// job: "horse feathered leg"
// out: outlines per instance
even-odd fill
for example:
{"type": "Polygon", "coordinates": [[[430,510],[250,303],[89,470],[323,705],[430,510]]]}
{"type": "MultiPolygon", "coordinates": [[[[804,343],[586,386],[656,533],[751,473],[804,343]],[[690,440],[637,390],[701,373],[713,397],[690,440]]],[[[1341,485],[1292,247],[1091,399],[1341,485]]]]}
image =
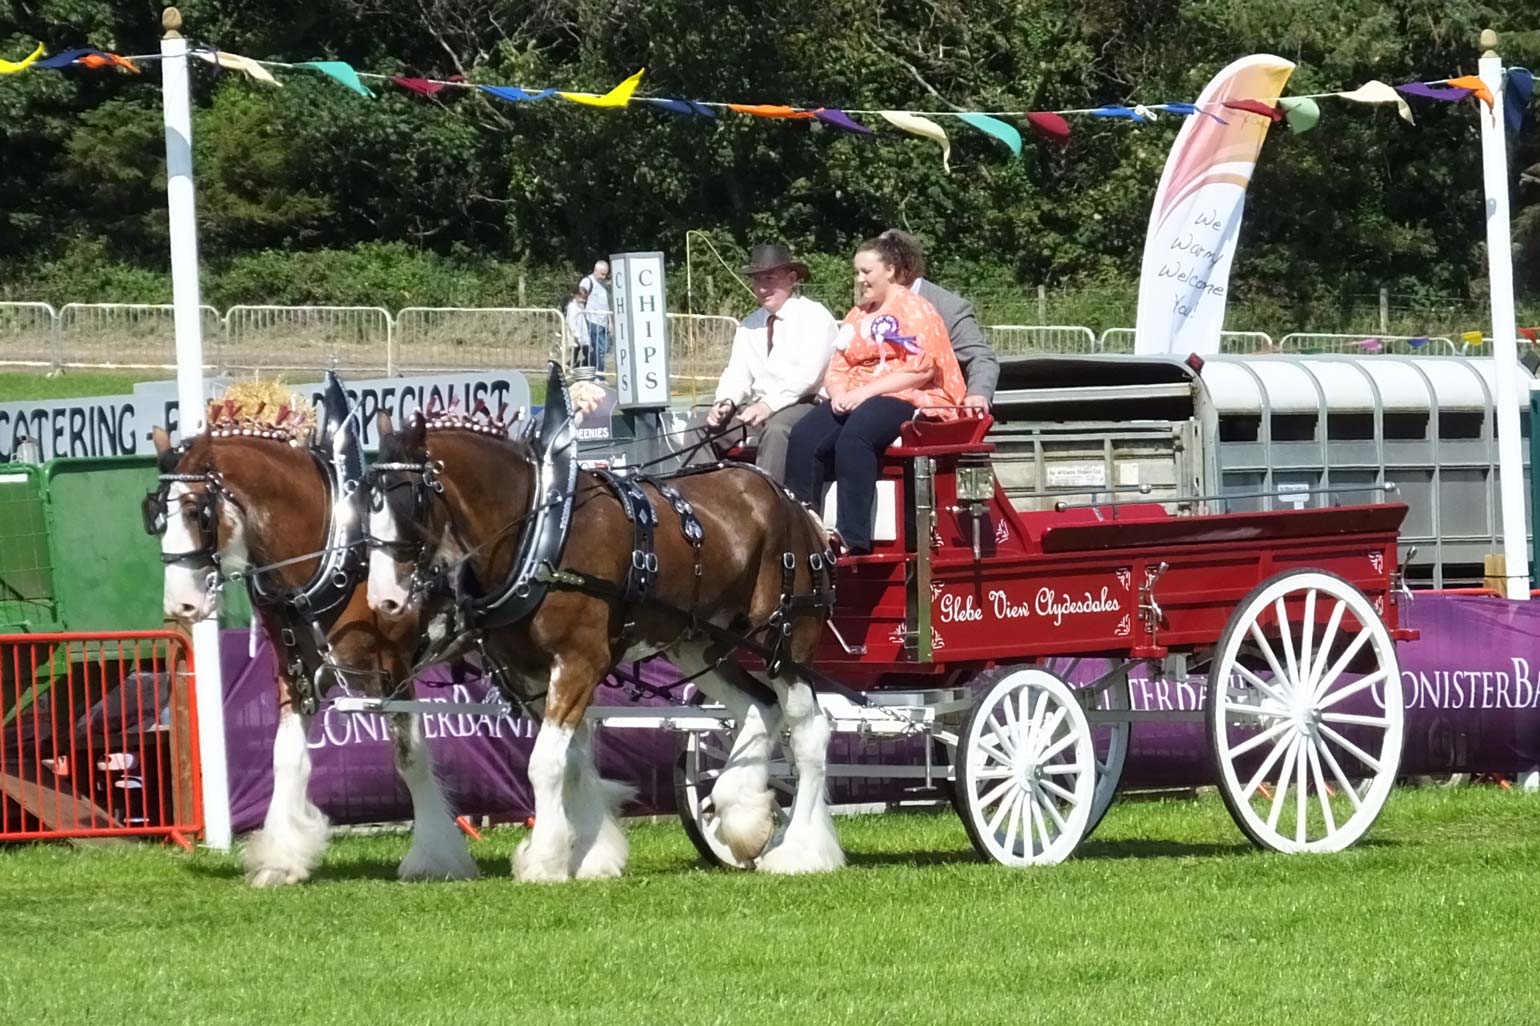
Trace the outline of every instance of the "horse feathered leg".
{"type": "Polygon", "coordinates": [[[585,723],[575,730],[567,764],[566,799],[572,838],[571,868],[574,876],[580,879],[597,879],[619,877],[624,870],[629,854],[628,842],[618,822],[619,809],[636,793],[633,787],[600,778],[594,759],[592,727],[585,723]]]}
{"type": "Polygon", "coordinates": [[[528,773],[535,800],[535,822],[529,838],[517,847],[512,861],[516,878],[530,882],[559,882],[569,879],[573,870],[577,828],[589,828],[596,839],[603,832],[594,823],[593,805],[602,795],[602,788],[588,785],[589,775],[581,763],[592,764],[586,749],[587,738],[582,719],[604,669],[585,656],[559,655],[553,662],[544,719],[529,760],[528,773]],[[580,780],[583,786],[570,787],[580,780]]]}
{"type": "Polygon", "coordinates": [[[799,680],[787,682],[777,680],[774,685],[790,733],[790,744],[797,770],[796,788],[789,822],[780,839],[759,861],[756,868],[770,873],[791,874],[828,871],[845,865],[845,858],[835,831],[826,795],[827,755],[832,730],[809,684],[799,680]]]}
{"type": "Polygon", "coordinates": [[[401,880],[451,880],[472,879],[479,876],[479,868],[471,856],[464,835],[454,822],[454,817],[433,768],[431,752],[424,741],[419,718],[408,714],[394,714],[389,719],[397,770],[409,789],[413,807],[412,845],[397,871],[401,880]]]}
{"type": "MultiPolygon", "coordinates": [[[[697,686],[710,697],[725,706],[737,726],[730,754],[711,791],[718,837],[738,859],[745,862],[758,858],[772,840],[776,825],[776,801],[769,787],[769,759],[772,740],[778,725],[777,714],[732,679],[743,672],[734,665],[723,663],[720,667],[697,678],[697,686]]],[[[678,665],[690,674],[716,661],[717,653],[698,641],[681,642],[675,649],[678,665]]]]}
{"type": "Polygon", "coordinates": [[[248,883],[257,887],[274,887],[306,881],[320,860],[328,843],[328,822],[320,810],[309,801],[307,793],[311,764],[307,742],[310,717],[302,716],[287,704],[280,708],[279,722],[273,750],[273,792],[262,828],[247,839],[243,853],[248,883]]]}

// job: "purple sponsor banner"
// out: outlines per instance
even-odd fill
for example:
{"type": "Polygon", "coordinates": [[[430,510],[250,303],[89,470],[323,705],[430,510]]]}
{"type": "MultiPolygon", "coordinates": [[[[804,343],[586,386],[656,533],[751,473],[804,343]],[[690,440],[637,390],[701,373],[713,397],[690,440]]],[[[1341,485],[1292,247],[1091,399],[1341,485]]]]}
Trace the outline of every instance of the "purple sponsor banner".
{"type": "MultiPolygon", "coordinates": [[[[1422,631],[1422,640],[1398,646],[1407,712],[1402,774],[1476,771],[1514,773],[1540,763],[1540,605],[1482,597],[1423,594],[1414,598],[1408,624],[1422,631]]],[[[517,716],[427,715],[422,725],[453,809],[468,814],[520,820],[533,813],[525,773],[536,725],[517,716]]],[[[410,798],[396,774],[385,719],[377,714],[343,714],[329,708],[312,723],[310,796],[335,823],[387,821],[410,817],[410,798]]],[[[237,832],[259,826],[271,793],[271,755],[277,720],[272,654],[265,644],[250,658],[246,631],[227,631],[222,640],[232,811],[237,832]]],[[[639,788],[633,812],[673,811],[673,770],[679,736],[661,731],[610,728],[597,732],[596,755],[602,774],[639,788]]],[[[1140,723],[1133,727],[1126,786],[1186,786],[1213,782],[1202,723],[1140,723]]],[[[872,742],[844,734],[835,738],[830,762],[920,762],[923,758],[922,741],[872,742]]],[[[1203,703],[1203,685],[1132,677],[1130,697],[1134,709],[1199,709],[1203,703]]],[[[485,695],[485,682],[438,667],[417,684],[417,697],[434,701],[478,701],[485,695]]],[[[836,801],[896,800],[905,794],[902,782],[834,781],[836,801]]],[[[1096,679],[1107,665],[1095,660],[1061,661],[1053,666],[1075,683],[1096,679]]],[[[604,686],[596,699],[602,706],[630,703],[624,690],[604,686]]],[[[656,683],[672,679],[672,669],[659,660],[642,669],[656,683]]],[[[1372,712],[1381,695],[1365,693],[1358,712],[1372,712]]]]}

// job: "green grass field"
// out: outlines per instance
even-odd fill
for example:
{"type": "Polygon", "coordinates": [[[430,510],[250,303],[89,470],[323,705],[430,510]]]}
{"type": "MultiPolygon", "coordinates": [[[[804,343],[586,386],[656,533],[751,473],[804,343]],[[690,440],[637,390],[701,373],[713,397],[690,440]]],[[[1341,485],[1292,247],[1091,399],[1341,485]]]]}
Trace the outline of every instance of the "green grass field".
{"type": "Polygon", "coordinates": [[[1258,853],[1242,842],[1217,798],[1120,804],[1074,861],[1028,873],[978,862],[953,816],[912,814],[840,820],[851,867],[817,878],[770,878],[702,868],[676,825],[633,825],[633,868],[624,880],[549,887],[514,883],[506,859],[523,830],[497,830],[472,846],[486,876],[474,883],[397,885],[392,878],[404,836],[354,837],[337,842],[316,881],[277,893],[246,890],[232,858],[147,845],[118,848],[19,847],[0,854],[0,938],[10,963],[0,980],[0,1023],[580,1024],[843,1023],[1050,1024],[1535,1023],[1540,1017],[1535,915],[1540,892],[1540,799],[1492,789],[1399,790],[1367,842],[1335,857],[1287,857],[1258,853]]]}

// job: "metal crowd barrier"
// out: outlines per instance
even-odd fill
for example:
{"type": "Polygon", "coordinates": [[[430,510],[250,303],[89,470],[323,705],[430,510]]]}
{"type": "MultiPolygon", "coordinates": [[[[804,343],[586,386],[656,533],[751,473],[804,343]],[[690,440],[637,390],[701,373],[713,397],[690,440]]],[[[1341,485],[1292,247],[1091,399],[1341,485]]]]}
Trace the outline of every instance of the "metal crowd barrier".
{"type": "Polygon", "coordinates": [[[0,842],[116,836],[162,837],[187,847],[203,827],[191,648],[182,636],[166,631],[0,635],[0,842]]]}

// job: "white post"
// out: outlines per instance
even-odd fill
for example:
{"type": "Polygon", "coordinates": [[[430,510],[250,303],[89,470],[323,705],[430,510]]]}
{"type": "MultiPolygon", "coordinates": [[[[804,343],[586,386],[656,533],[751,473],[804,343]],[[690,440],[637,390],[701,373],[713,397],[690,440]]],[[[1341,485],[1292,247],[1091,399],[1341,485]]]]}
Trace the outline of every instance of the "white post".
{"type": "MultiPolygon", "coordinates": [[[[179,33],[183,21],[176,8],[166,8],[162,21],[165,33],[161,43],[164,122],[167,166],[167,194],[172,271],[180,436],[185,439],[202,430],[205,409],[198,254],[186,40],[179,33]]],[[[192,626],[205,844],[217,850],[229,850],[232,839],[217,615],[192,626]]]]}
{"type": "Polygon", "coordinates": [[[1479,74],[1495,99],[1491,111],[1478,104],[1481,128],[1494,361],[1495,365],[1499,475],[1506,590],[1509,599],[1529,599],[1529,565],[1526,534],[1523,465],[1520,437],[1519,411],[1520,393],[1512,273],[1508,175],[1504,115],[1504,87],[1502,61],[1495,51],[1497,35],[1488,29],[1480,36],[1484,52],[1479,62],[1479,74]]]}

